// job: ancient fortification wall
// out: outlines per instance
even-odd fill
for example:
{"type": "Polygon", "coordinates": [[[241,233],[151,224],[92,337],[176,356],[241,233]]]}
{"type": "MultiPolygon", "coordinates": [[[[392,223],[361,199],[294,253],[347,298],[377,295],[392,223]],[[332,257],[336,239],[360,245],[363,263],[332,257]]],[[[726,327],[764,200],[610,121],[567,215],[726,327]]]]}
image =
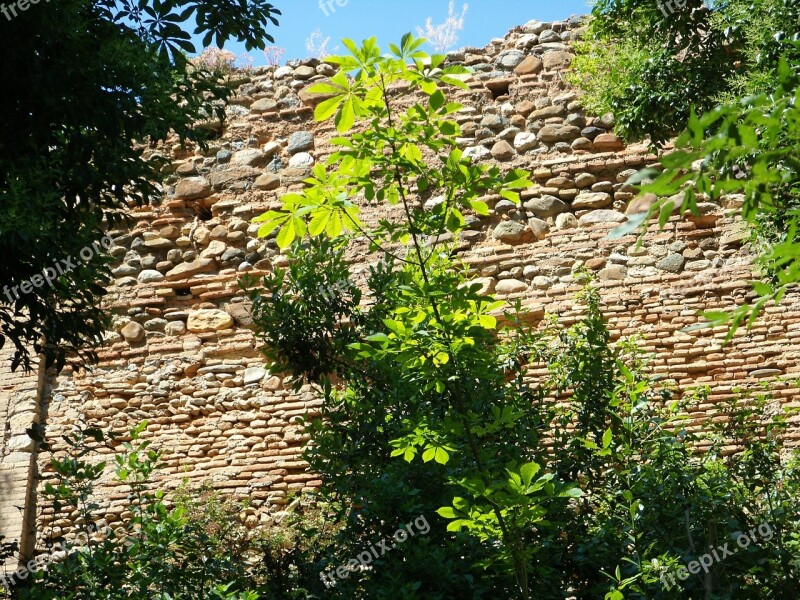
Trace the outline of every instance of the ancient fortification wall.
{"type": "MultiPolygon", "coordinates": [[[[319,406],[311,392],[291,393],[280,378],[268,375],[250,324],[247,301],[236,281],[243,272],[258,274],[287,263],[272,241],[258,240],[250,218],[278,205],[281,194],[300,187],[312,163],[323,161],[331,151],[332,127],[313,122],[313,100],[305,91],[311,82],[333,74],[331,66],[309,59],[276,69],[255,69],[238,87],[223,134],[210,151],[200,154],[173,147],[171,173],[161,204],[133,210],[134,227],[113,233],[116,283],[111,289],[109,307],[116,315],[99,363],[89,374],[65,370],[41,391],[41,416],[53,441],[82,417],[101,428],[121,432],[146,418],[148,437],[165,452],[164,486],[175,486],[185,477],[196,483],[207,481],[218,489],[251,497],[256,511],[285,503],[289,494],[318,483],[299,456],[305,440],[294,419],[319,406]]],[[[464,137],[459,142],[475,160],[532,170],[537,184],[523,193],[523,207],[491,197],[492,215],[471,220],[458,248],[486,288],[501,298],[522,299],[535,326],[547,309],[568,322],[580,314],[572,297],[579,288],[570,274],[581,265],[595,271],[614,336],[640,335],[646,351],[654,353],[653,370],[683,386],[711,385],[710,404],[727,395],[734,386],[753,384],[773,376],[797,376],[800,305],[795,296],[768,310],[752,330],[738,333],[732,346],[723,349],[724,330],[681,331],[698,320],[697,311],[742,302],[749,292],[750,260],[746,233],[729,213],[739,205],[732,197],[719,206],[704,204],[702,217],[673,217],[662,232],[654,227],[640,250],[632,238],[607,239],[608,230],[644,205],[624,183],[629,174],[655,160],[645,146],[625,146],[612,132],[613,120],[586,115],[576,93],[563,80],[571,59],[570,42],[580,30],[580,19],[556,23],[531,22],[482,48],[468,48],[449,56],[473,68],[468,90],[454,94],[466,107],[459,115],[464,137]]],[[[24,426],[36,415],[26,398],[34,379],[5,380],[0,405],[0,422],[5,423],[0,473],[11,473],[0,500],[1,516],[17,518],[9,506],[21,500],[30,480],[39,486],[48,475],[47,456],[38,456],[38,469],[29,469],[29,445],[23,442],[24,426]]],[[[110,523],[119,517],[123,492],[108,485],[103,491],[110,523]]],[[[46,507],[35,506],[40,525],[64,526],[46,507]]],[[[797,394],[793,384],[777,384],[778,395],[788,404],[797,394]]]]}

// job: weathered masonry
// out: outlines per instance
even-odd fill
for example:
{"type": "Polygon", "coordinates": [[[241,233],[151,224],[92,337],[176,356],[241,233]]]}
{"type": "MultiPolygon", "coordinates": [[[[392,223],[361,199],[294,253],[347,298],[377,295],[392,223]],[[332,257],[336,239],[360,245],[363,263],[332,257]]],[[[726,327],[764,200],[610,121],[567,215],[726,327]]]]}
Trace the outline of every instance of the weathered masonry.
{"type": "MultiPolygon", "coordinates": [[[[134,226],[114,233],[115,280],[108,305],[116,317],[92,372],[4,376],[0,394],[0,533],[31,548],[35,525],[68,525],[36,502],[35,491],[48,476],[47,455],[37,455],[24,430],[36,421],[43,422],[52,441],[81,419],[108,430],[122,431],[145,419],[153,443],[164,450],[168,465],[161,482],[169,488],[185,478],[252,498],[256,511],[286,502],[287,494],[318,483],[299,456],[306,440],[294,418],[316,409],[318,401],[311,392],[291,393],[279,377],[268,375],[251,328],[247,302],[236,281],[243,272],[260,273],[287,263],[272,241],[258,240],[250,218],[278,205],[281,194],[301,186],[311,166],[331,153],[332,127],[315,123],[308,85],[333,74],[332,67],[315,59],[241,74],[225,127],[213,148],[203,154],[174,147],[159,150],[173,159],[162,203],[133,210],[134,226]]],[[[453,93],[466,106],[459,114],[463,147],[474,160],[530,169],[537,184],[524,192],[522,207],[491,197],[492,215],[473,218],[458,247],[486,290],[501,298],[522,299],[535,323],[547,309],[568,321],[580,313],[572,298],[579,288],[571,275],[578,266],[595,271],[614,336],[641,335],[645,349],[654,355],[653,370],[683,387],[710,385],[710,404],[739,387],[782,376],[788,382],[799,374],[800,304],[796,295],[767,310],[751,330],[739,332],[731,346],[722,347],[723,330],[682,331],[698,320],[697,310],[730,306],[747,298],[752,271],[748,235],[734,216],[741,200],[730,196],[720,205],[703,204],[701,217],[674,216],[662,231],[654,226],[640,249],[632,238],[608,239],[607,231],[646,205],[625,182],[630,174],[655,160],[644,145],[625,146],[612,132],[613,118],[587,115],[563,76],[573,56],[569,42],[580,34],[581,19],[555,23],[530,22],[483,48],[467,48],[448,57],[473,68],[468,90],[453,93]]],[[[121,492],[108,485],[102,490],[109,523],[122,513],[121,492]]],[[[797,400],[794,383],[775,383],[776,395],[787,404],[797,400]]],[[[412,102],[398,90],[398,103],[412,102]]],[[[353,256],[356,270],[364,256],[353,256]]]]}

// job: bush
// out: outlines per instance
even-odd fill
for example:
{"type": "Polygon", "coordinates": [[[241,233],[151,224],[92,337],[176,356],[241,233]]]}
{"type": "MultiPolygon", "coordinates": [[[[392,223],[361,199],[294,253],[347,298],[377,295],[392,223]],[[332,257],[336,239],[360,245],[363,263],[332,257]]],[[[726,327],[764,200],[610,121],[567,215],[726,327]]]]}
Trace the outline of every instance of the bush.
{"type": "Polygon", "coordinates": [[[794,59],[800,56],[790,42],[800,36],[800,8],[794,0],[727,0],[723,2],[706,3],[701,0],[687,0],[683,8],[667,9],[667,2],[602,0],[594,5],[585,41],[576,46],[577,56],[570,80],[584,91],[587,108],[599,115],[611,111],[616,118],[618,132],[627,139],[638,140],[648,136],[654,144],[663,144],[680,131],[687,122],[692,110],[701,112],[711,109],[718,102],[739,95],[765,92],[777,86],[779,58],[789,52],[794,59]]]}

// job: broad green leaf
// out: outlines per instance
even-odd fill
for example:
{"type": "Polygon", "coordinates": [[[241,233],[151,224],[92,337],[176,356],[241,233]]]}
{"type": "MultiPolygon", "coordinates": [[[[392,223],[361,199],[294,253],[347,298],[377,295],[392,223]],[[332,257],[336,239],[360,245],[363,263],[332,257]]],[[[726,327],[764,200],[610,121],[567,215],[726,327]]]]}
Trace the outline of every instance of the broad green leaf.
{"type": "Polygon", "coordinates": [[[445,506],[440,508],[436,511],[441,517],[448,519],[453,519],[458,516],[454,509],[450,507],[445,506]]]}
{"type": "Polygon", "coordinates": [[[520,475],[522,480],[526,486],[530,484],[534,476],[538,473],[541,468],[540,465],[534,462],[530,462],[520,467],[520,475]]]}
{"type": "Polygon", "coordinates": [[[317,105],[314,114],[315,120],[320,121],[324,121],[330,119],[336,112],[343,101],[343,96],[338,96],[333,98],[327,99],[317,105]]]}
{"type": "Polygon", "coordinates": [[[276,242],[279,248],[283,249],[289,246],[294,240],[296,236],[294,224],[289,219],[281,228],[276,238],[276,242]]]}

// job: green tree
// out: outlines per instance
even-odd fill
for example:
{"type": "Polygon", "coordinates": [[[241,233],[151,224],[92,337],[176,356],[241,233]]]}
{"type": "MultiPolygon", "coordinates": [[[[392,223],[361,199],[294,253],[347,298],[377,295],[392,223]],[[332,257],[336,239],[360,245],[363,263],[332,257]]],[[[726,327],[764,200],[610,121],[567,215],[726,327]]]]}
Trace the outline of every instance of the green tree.
{"type": "MultiPolygon", "coordinates": [[[[283,209],[262,214],[260,236],[277,232],[277,245],[289,251],[296,265],[264,280],[266,291],[253,293],[255,318],[277,366],[321,387],[325,400],[324,414],[334,433],[321,421],[311,425],[321,441],[318,460],[311,461],[323,474],[350,473],[343,447],[335,441],[357,428],[376,428],[380,435],[367,437],[362,448],[344,442],[352,455],[366,452],[412,464],[413,480],[402,487],[411,498],[399,496],[393,504],[413,503],[420,477],[440,484],[424,487],[445,503],[437,512],[450,521],[449,532],[464,531],[483,546],[488,568],[511,575],[517,598],[531,597],[529,569],[534,551],[526,538],[533,524],[544,519],[550,502],[580,494],[526,457],[536,425],[528,408],[530,399],[523,381],[524,364],[517,358],[527,338],[512,325],[500,329],[494,313],[503,305],[482,294],[440,239],[446,234],[458,236],[465,226],[464,210],[486,215],[489,207],[479,198],[491,192],[519,203],[518,189],[532,185],[526,172],[472,164],[455,144],[460,129],[453,116],[462,106],[446,99],[443,86],[462,86],[463,67],[442,67],[444,55],[428,56],[417,49],[425,42],[408,35],[384,57],[374,38],[360,45],[343,40],[351,54],[327,59],[341,67],[337,75],[312,90],[333,95],[316,108],[317,120],[333,119],[339,132],[350,134],[333,141],[339,148],[325,165],[317,165],[304,190],[283,196],[283,209]],[[369,310],[364,310],[341,253],[360,235],[369,239],[378,262],[368,274],[369,310]],[[357,197],[393,210],[397,218],[385,218],[371,228],[361,221],[357,197]],[[400,85],[422,98],[404,110],[394,91],[400,85]],[[340,388],[332,384],[336,378],[346,383],[340,388]],[[367,126],[354,132],[356,122],[367,126]],[[501,552],[487,552],[499,544],[501,552]]],[[[438,593],[447,593],[443,585],[430,578],[438,593]]],[[[351,508],[345,516],[358,520],[351,508]]]]}
{"type": "Polygon", "coordinates": [[[224,116],[221,104],[231,92],[214,73],[191,68],[186,53],[195,52],[188,27],[194,21],[193,33],[204,33],[204,46],[214,40],[219,47],[231,38],[244,41],[248,49],[261,48],[272,39],[266,28],[280,12],[263,0],[233,0],[221,2],[205,0],[67,0],[50,3],[3,4],[0,20],[0,47],[4,56],[0,69],[4,90],[0,102],[0,249],[5,258],[0,267],[0,345],[10,341],[16,349],[11,368],[30,367],[31,354],[44,353],[48,363],[63,365],[67,352],[76,351],[84,358],[91,358],[91,347],[101,341],[107,323],[99,301],[110,276],[104,250],[98,246],[105,232],[119,223],[130,205],[158,201],[160,177],[167,157],[151,152],[155,144],[171,139],[183,142],[202,142],[206,133],[195,126],[198,121],[224,116]]]}
{"type": "Polygon", "coordinates": [[[700,0],[600,0],[594,5],[586,39],[578,44],[572,81],[584,90],[586,107],[598,114],[614,112],[619,133],[630,140],[649,136],[654,144],[663,144],[680,131],[687,121],[692,110],[699,112],[710,110],[720,100],[741,94],[766,92],[776,86],[778,58],[788,51],[798,56],[790,43],[800,35],[800,8],[794,0],[726,0],[711,2],[700,0]]]}

